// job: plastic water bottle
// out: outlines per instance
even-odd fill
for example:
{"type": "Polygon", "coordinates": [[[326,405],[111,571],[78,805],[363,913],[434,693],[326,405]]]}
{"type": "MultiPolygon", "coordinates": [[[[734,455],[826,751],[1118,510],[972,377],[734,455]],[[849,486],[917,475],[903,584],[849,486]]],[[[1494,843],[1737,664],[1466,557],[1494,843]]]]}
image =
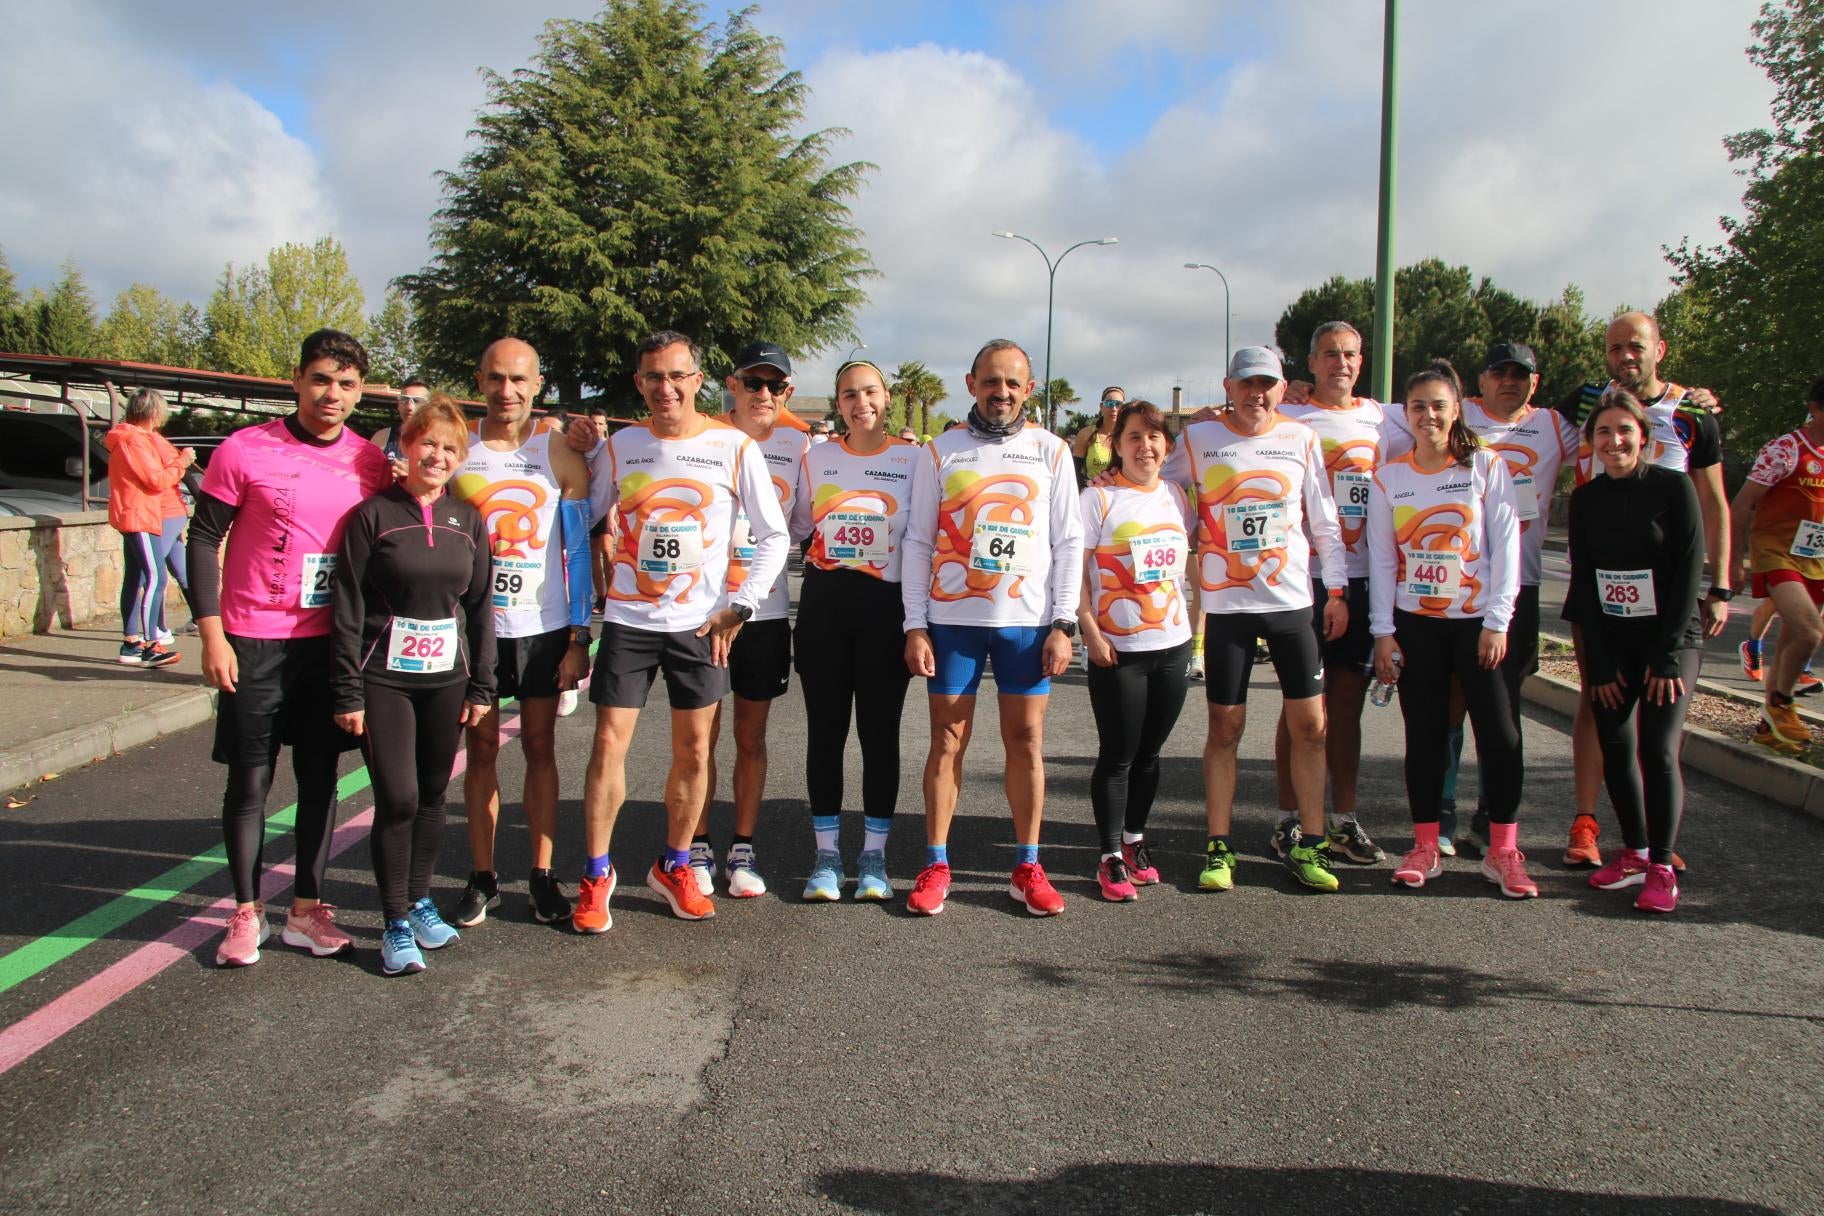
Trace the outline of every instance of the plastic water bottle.
{"type": "MultiPolygon", "coordinates": [[[[1369,691],[1369,700],[1374,706],[1384,708],[1390,704],[1394,696],[1400,672],[1403,665],[1400,655],[1396,653],[1393,659],[1394,673],[1394,681],[1386,682],[1374,678],[1369,691]]],[[[1365,667],[1365,674],[1372,674],[1375,665],[1370,661],[1365,667]]]]}

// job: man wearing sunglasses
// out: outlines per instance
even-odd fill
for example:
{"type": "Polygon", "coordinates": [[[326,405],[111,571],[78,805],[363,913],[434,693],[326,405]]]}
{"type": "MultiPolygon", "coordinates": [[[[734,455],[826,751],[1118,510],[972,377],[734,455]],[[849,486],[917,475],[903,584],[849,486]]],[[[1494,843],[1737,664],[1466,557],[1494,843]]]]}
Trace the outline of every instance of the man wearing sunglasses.
{"type": "Polygon", "coordinates": [[[396,405],[398,425],[375,432],[370,441],[382,449],[391,462],[401,459],[401,452],[397,437],[398,433],[416,408],[427,403],[429,396],[429,386],[415,374],[408,377],[400,387],[396,405]]]}

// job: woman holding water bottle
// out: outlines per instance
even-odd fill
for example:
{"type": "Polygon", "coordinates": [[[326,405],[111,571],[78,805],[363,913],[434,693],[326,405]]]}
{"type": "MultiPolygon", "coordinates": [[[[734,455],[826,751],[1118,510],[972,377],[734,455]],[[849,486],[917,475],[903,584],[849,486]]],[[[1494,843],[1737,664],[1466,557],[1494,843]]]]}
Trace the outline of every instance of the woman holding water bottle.
{"type": "Polygon", "coordinates": [[[1593,478],[1573,493],[1568,535],[1572,575],[1562,615],[1581,627],[1586,685],[1602,750],[1605,779],[1626,845],[1588,879],[1598,889],[1641,888],[1635,908],[1666,914],[1676,909],[1678,889],[1671,858],[1684,802],[1678,754],[1682,725],[1701,659],[1703,626],[1698,596],[1705,557],[1700,509],[1690,477],[1643,461],[1640,448],[1653,429],[1637,397],[1618,386],[1607,390],[1584,424],[1583,433],[1607,475],[1593,478]]]}
{"type": "Polygon", "coordinates": [[[1410,377],[1405,386],[1404,418],[1415,439],[1412,451],[1379,467],[1370,486],[1367,527],[1371,566],[1370,604],[1376,678],[1398,686],[1406,731],[1405,775],[1415,843],[1393,872],[1393,883],[1418,888],[1441,873],[1439,831],[1446,766],[1451,677],[1463,688],[1487,792],[1492,846],[1481,864],[1481,873],[1511,899],[1537,896],[1517,843],[1517,815],[1523,775],[1520,744],[1500,672],[1520,576],[1520,530],[1511,480],[1502,458],[1481,444],[1463,420],[1460,383],[1450,364],[1440,361],[1410,377]]]}
{"type": "Polygon", "coordinates": [[[444,796],[464,726],[481,721],[494,699],[495,641],[489,598],[490,553],[486,529],[476,508],[444,490],[466,455],[469,433],[463,413],[440,393],[403,423],[398,437],[406,470],[403,480],[362,503],[349,517],[335,571],[333,596],[335,663],[333,678],[335,722],[361,740],[375,791],[375,821],[369,841],[383,908],[382,969],[388,976],[425,969],[421,949],[436,949],[457,940],[457,931],[442,920],[429,894],[443,825],[444,796]]]}
{"type": "Polygon", "coordinates": [[[1089,661],[1088,688],[1099,737],[1099,752],[1091,777],[1092,804],[1100,836],[1101,855],[1097,876],[1103,898],[1116,903],[1137,899],[1136,886],[1157,883],[1160,875],[1148,856],[1143,833],[1159,783],[1159,754],[1181,711],[1186,694],[1191,625],[1182,589],[1195,522],[1183,490],[1159,476],[1173,442],[1160,409],[1147,401],[1123,402],[1114,423],[1111,484],[1086,488],[1079,499],[1084,529],[1085,577],[1077,618],[1089,661]]]}

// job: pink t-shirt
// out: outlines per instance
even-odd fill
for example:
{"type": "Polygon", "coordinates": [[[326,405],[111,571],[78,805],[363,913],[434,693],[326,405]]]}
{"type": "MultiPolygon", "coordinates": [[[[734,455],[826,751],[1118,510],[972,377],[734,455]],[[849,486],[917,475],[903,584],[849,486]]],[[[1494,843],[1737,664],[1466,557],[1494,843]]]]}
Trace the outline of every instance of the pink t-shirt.
{"type": "Polygon", "coordinates": [[[286,639],[329,635],[332,629],[331,593],[336,560],[346,520],[355,506],[393,481],[384,452],[346,427],[331,445],[306,444],[292,434],[282,419],[237,431],[224,442],[209,463],[202,491],[237,509],[227,539],[222,573],[221,612],[224,630],[240,637],[286,639]]]}

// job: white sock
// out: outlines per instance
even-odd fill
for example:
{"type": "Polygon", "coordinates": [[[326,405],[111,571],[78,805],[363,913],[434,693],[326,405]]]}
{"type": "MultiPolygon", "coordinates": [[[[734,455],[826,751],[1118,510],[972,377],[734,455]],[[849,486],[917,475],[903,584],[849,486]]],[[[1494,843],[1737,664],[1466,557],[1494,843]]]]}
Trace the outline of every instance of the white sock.
{"type": "Polygon", "coordinates": [[[839,816],[813,816],[815,847],[818,851],[836,851],[838,846],[839,816]]]}
{"type": "Polygon", "coordinates": [[[884,852],[887,842],[892,820],[886,817],[878,818],[869,816],[864,818],[864,852],[884,852]]]}
{"type": "Polygon", "coordinates": [[[1141,843],[1144,838],[1143,833],[1131,832],[1124,830],[1121,837],[1123,843],[1130,845],[1141,843]]]}
{"type": "Polygon", "coordinates": [[[1120,859],[1120,853],[1105,853],[1101,853],[1101,860],[1105,862],[1120,859]]]}
{"type": "Polygon", "coordinates": [[[1635,857],[1642,861],[1647,861],[1650,852],[1644,848],[1641,849],[1630,849],[1629,852],[1635,857]]]}

